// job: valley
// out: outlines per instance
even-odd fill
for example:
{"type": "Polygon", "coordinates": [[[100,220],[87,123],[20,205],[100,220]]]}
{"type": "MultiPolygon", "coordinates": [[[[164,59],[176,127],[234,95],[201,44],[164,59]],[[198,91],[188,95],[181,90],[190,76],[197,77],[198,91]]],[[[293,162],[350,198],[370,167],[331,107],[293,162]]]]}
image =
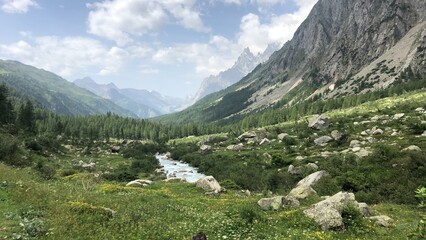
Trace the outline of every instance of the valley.
{"type": "Polygon", "coordinates": [[[9,19],[17,32],[11,39],[0,40],[0,239],[146,239],[159,240],[290,239],[426,239],[426,2],[422,0],[365,1],[361,0],[275,1],[178,1],[98,0],[86,4],[70,1],[58,7],[36,0],[27,1],[25,9],[14,0],[0,2],[1,19],[9,19]],[[55,36],[51,26],[39,26],[32,32],[21,28],[39,20],[41,12],[46,20],[71,6],[88,17],[86,22],[74,30],[82,36],[55,36]],[[180,97],[149,90],[138,90],[132,86],[161,89],[180,97]],[[191,98],[182,99],[198,83],[202,83],[191,98]],[[38,27],[54,35],[40,37],[38,27]],[[85,76],[93,76],[105,85],[85,76]],[[62,75],[75,79],[72,83],[62,75]],[[23,26],[13,25],[22,20],[23,26]]]}

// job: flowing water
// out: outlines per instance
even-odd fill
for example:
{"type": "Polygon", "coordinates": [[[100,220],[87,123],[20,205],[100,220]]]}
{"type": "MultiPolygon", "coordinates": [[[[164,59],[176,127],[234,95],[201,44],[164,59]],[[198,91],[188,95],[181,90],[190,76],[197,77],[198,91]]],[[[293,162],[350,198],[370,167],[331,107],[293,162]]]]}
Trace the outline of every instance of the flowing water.
{"type": "Polygon", "coordinates": [[[194,183],[195,182],[201,178],[205,177],[205,175],[201,173],[198,173],[197,168],[195,168],[186,163],[184,163],[177,161],[166,158],[168,157],[164,154],[157,154],[156,157],[159,161],[163,168],[167,176],[167,178],[174,178],[172,177],[184,178],[188,182],[194,183]]]}

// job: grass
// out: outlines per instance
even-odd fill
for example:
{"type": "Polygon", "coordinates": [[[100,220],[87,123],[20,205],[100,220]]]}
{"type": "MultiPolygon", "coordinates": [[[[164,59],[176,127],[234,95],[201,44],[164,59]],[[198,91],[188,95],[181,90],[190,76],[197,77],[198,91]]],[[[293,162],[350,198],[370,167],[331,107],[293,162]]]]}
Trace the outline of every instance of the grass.
{"type": "Polygon", "coordinates": [[[3,182],[0,191],[1,204],[0,231],[0,238],[10,239],[14,236],[27,236],[23,224],[23,213],[39,212],[38,217],[43,223],[40,229],[30,225],[26,227],[35,232],[34,238],[43,239],[188,239],[197,232],[202,231],[206,233],[209,239],[375,239],[406,239],[415,221],[420,217],[418,209],[408,206],[383,204],[372,207],[381,213],[387,214],[397,221],[394,228],[382,228],[366,222],[367,227],[360,229],[350,229],[343,231],[323,231],[310,220],[303,215],[302,210],[314,201],[307,200],[299,210],[264,212],[257,207],[256,202],[261,196],[257,195],[251,198],[241,198],[233,190],[218,197],[209,197],[204,195],[203,191],[192,184],[178,183],[157,183],[146,188],[130,188],[118,183],[95,181],[85,178],[63,178],[47,181],[40,178],[27,169],[16,169],[0,164],[0,178],[3,182]]]}

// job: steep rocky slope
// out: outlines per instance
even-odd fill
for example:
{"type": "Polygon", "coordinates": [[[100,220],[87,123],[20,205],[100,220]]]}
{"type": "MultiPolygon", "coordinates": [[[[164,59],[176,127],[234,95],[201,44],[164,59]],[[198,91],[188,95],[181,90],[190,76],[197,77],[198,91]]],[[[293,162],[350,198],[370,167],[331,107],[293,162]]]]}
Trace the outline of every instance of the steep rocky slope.
{"type": "Polygon", "coordinates": [[[188,120],[213,121],[238,114],[251,112],[273,105],[287,95],[291,96],[291,102],[301,101],[314,95],[324,93],[322,97],[326,98],[369,91],[391,84],[397,75],[409,66],[416,71],[425,74],[425,31],[426,2],[422,0],[394,0],[390,1],[374,0],[370,1],[360,0],[320,0],[314,7],[308,17],[297,30],[292,40],[286,43],[279,51],[275,52],[267,62],[259,66],[239,82],[225,90],[211,96],[176,116],[171,116],[163,120],[182,118],[188,120]],[[221,110],[225,106],[238,103],[240,107],[221,110]],[[227,114],[217,114],[218,110],[227,114]]]}

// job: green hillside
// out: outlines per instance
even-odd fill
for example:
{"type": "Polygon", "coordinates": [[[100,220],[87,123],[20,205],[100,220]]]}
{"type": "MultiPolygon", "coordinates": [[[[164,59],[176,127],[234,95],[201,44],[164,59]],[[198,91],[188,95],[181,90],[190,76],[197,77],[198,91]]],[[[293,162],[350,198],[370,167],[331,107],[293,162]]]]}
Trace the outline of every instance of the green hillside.
{"type": "Polygon", "coordinates": [[[111,112],[124,116],[136,117],[133,113],[118,106],[108,100],[102,98],[86,90],[81,88],[50,72],[43,70],[14,61],[8,61],[0,60],[0,83],[4,83],[9,87],[29,97],[48,110],[63,115],[84,115],[105,114],[111,112]]]}

